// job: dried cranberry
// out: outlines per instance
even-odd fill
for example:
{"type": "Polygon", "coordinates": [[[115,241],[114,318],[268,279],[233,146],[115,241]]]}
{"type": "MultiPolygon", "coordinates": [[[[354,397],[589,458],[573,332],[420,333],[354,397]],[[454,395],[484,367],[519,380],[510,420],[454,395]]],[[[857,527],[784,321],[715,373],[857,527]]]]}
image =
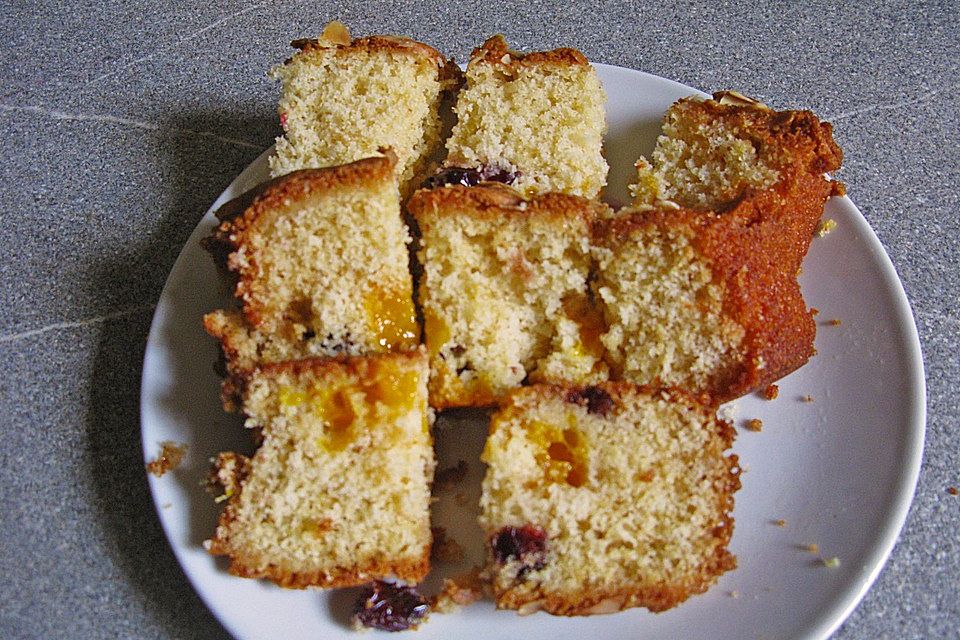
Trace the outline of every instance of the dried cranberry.
{"type": "Polygon", "coordinates": [[[512,559],[519,560],[526,570],[535,570],[544,567],[546,563],[546,535],[544,531],[531,525],[526,525],[520,528],[512,527],[504,527],[494,536],[491,544],[494,556],[497,562],[504,564],[512,559]]]}
{"type": "Polygon", "coordinates": [[[442,170],[424,182],[423,187],[429,189],[450,185],[475,186],[483,180],[481,174],[478,170],[456,167],[451,167],[442,170]]]}
{"type": "Polygon", "coordinates": [[[512,184],[521,176],[520,172],[512,172],[501,169],[497,167],[487,166],[483,166],[480,170],[480,175],[484,181],[494,182],[498,182],[506,184],[512,184]]]}
{"type": "Polygon", "coordinates": [[[458,167],[450,167],[443,169],[425,181],[422,187],[431,189],[449,185],[475,186],[483,182],[498,182],[506,184],[512,184],[521,176],[520,172],[512,172],[493,166],[484,165],[477,169],[458,167]]]}
{"type": "Polygon", "coordinates": [[[365,588],[358,601],[353,615],[354,619],[364,626],[387,631],[401,631],[417,626],[428,613],[429,605],[424,597],[418,593],[414,587],[404,586],[378,581],[365,588]]]}
{"type": "Polygon", "coordinates": [[[582,389],[572,391],[567,394],[566,399],[569,402],[586,406],[588,413],[605,416],[613,409],[614,403],[613,399],[609,393],[598,387],[593,386],[589,386],[582,389]]]}

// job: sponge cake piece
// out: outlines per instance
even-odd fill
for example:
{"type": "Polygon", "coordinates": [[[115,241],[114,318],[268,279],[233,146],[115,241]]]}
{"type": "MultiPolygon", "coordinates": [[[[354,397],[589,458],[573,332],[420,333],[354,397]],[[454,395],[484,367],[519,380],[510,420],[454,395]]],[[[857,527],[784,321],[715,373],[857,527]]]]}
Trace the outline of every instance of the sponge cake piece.
{"type": "Polygon", "coordinates": [[[663,383],[710,395],[715,403],[730,400],[774,381],[803,365],[814,352],[815,326],[796,279],[800,246],[784,252],[783,228],[777,221],[768,219],[763,211],[746,207],[720,215],[682,209],[625,209],[597,226],[594,249],[598,272],[593,286],[608,329],[601,338],[614,377],[644,384],[663,383]]]}
{"type": "Polygon", "coordinates": [[[422,235],[419,257],[425,271],[418,287],[423,314],[425,339],[431,357],[431,404],[437,408],[488,405],[525,380],[591,382],[607,378],[599,336],[603,332],[602,319],[592,302],[587,282],[590,271],[590,224],[607,210],[604,205],[573,196],[549,194],[526,200],[508,186],[490,185],[473,187],[451,186],[417,192],[408,203],[408,209],[417,222],[422,235]]]}
{"type": "Polygon", "coordinates": [[[724,456],[734,437],[734,429],[691,395],[677,390],[635,386],[628,383],[605,383],[590,387],[531,386],[514,392],[492,418],[489,437],[482,458],[488,466],[482,489],[480,522],[486,534],[488,553],[487,571],[498,607],[530,613],[541,609],[558,616],[610,613],[638,605],[657,612],[668,609],[711,586],[722,573],[737,565],[727,546],[733,530],[733,494],[740,486],[736,455],[724,456]]]}
{"type": "Polygon", "coordinates": [[[459,93],[455,109],[458,121],[447,144],[448,156],[445,166],[479,170],[487,178],[507,182],[527,195],[558,192],[595,198],[605,183],[608,167],[601,153],[602,137],[605,131],[605,94],[596,73],[582,53],[568,48],[525,54],[509,50],[503,36],[495,36],[473,51],[466,71],[466,85],[459,93]]]}
{"type": "Polygon", "coordinates": [[[638,162],[638,181],[631,188],[635,198],[634,205],[644,208],[662,206],[723,213],[735,208],[754,208],[781,226],[783,242],[780,249],[793,252],[798,267],[809,245],[829,195],[842,194],[842,186],[823,175],[840,167],[842,152],[833,140],[831,124],[821,122],[809,111],[776,111],[750,98],[729,91],[715,93],[713,99],[685,98],[673,104],[664,116],[662,133],[649,162],[643,159],[638,162]]]}
{"type": "Polygon", "coordinates": [[[414,348],[419,342],[406,244],[411,240],[401,217],[394,155],[388,150],[385,155],[335,167],[302,170],[283,176],[225,206],[219,213],[222,221],[207,244],[237,277],[236,294],[241,303],[241,312],[217,311],[204,318],[207,330],[222,341],[230,370],[249,370],[258,364],[283,361],[305,356],[370,353],[414,348]]]}
{"type": "Polygon", "coordinates": [[[299,50],[289,61],[273,70],[272,75],[283,83],[279,108],[284,134],[277,139],[276,150],[269,160],[272,176],[282,175],[298,169],[339,165],[375,155],[380,147],[391,147],[397,155],[401,190],[405,195],[434,166],[442,146],[441,102],[460,83],[461,71],[433,48],[409,38],[389,36],[374,36],[352,39],[343,24],[332,22],[317,40],[297,40],[292,44],[299,50]]]}
{"type": "Polygon", "coordinates": [[[313,359],[264,366],[245,377],[241,400],[248,427],[260,429],[262,442],[251,460],[235,454],[220,454],[218,476],[228,498],[216,532],[206,546],[212,554],[230,556],[230,572],[241,577],[267,578],[284,587],[341,587],[392,578],[418,583],[428,572],[431,541],[429,506],[434,464],[427,403],[427,357],[420,351],[336,359],[313,359]]]}

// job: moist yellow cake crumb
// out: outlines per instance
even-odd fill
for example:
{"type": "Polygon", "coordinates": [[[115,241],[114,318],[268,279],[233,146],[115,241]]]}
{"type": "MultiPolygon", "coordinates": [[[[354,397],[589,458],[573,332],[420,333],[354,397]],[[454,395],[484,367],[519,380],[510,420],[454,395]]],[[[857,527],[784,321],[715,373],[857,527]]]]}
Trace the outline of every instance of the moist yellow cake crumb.
{"type": "Polygon", "coordinates": [[[316,356],[354,355],[414,348],[420,340],[414,305],[407,247],[410,237],[401,216],[394,155],[388,150],[383,157],[370,158],[337,167],[301,170],[276,179],[226,204],[217,212],[221,222],[205,245],[238,277],[235,293],[240,302],[240,310],[216,310],[203,318],[206,330],[221,341],[229,373],[234,376],[262,364],[316,356]]]}
{"type": "Polygon", "coordinates": [[[251,459],[235,454],[220,454],[216,475],[228,498],[215,534],[206,546],[211,553],[230,557],[230,573],[244,577],[269,579],[282,586],[291,588],[349,586],[389,577],[418,583],[428,572],[431,541],[429,509],[434,462],[426,386],[428,373],[426,353],[418,352],[335,359],[311,359],[262,366],[244,377],[241,400],[248,427],[261,429],[262,442],[251,459]]]}
{"type": "Polygon", "coordinates": [[[276,150],[269,160],[272,176],[278,176],[300,169],[341,165],[377,154],[380,148],[391,147],[399,158],[396,167],[401,191],[406,195],[436,166],[444,135],[440,104],[460,83],[461,71],[433,48],[409,38],[390,36],[371,36],[352,39],[343,24],[331,22],[318,39],[294,41],[298,53],[270,73],[282,83],[279,111],[284,134],[277,139],[276,150]]]}
{"type": "Polygon", "coordinates": [[[595,198],[606,182],[608,167],[601,153],[602,139],[605,132],[605,94],[596,72],[581,52],[567,48],[544,52],[522,53],[510,50],[502,36],[495,36],[473,51],[466,72],[466,85],[459,93],[455,109],[457,122],[447,143],[447,167],[488,168],[519,175],[511,184],[526,195],[557,192],[595,198]]]}
{"type": "Polygon", "coordinates": [[[603,320],[592,299],[588,284],[591,268],[590,244],[591,222],[607,211],[603,205],[574,196],[551,194],[526,199],[507,186],[491,185],[474,187],[450,186],[416,192],[407,207],[418,223],[422,237],[419,258],[424,270],[418,292],[423,313],[425,341],[431,358],[431,405],[437,408],[489,405],[525,381],[568,381],[587,384],[608,377],[600,336],[604,331],[603,320]]]}
{"type": "Polygon", "coordinates": [[[762,420],[755,418],[746,421],[745,425],[747,429],[754,432],[758,432],[762,431],[763,425],[762,420]]]}
{"type": "Polygon", "coordinates": [[[717,419],[713,411],[685,392],[620,383],[603,383],[590,387],[531,386],[514,391],[491,420],[489,437],[481,458],[488,466],[482,489],[480,522],[486,534],[488,553],[487,571],[498,607],[529,613],[541,609],[557,615],[586,615],[642,606],[657,612],[668,609],[714,584],[720,574],[736,566],[727,546],[732,530],[733,494],[740,486],[736,456],[724,456],[735,435],[730,424],[717,419]]]}

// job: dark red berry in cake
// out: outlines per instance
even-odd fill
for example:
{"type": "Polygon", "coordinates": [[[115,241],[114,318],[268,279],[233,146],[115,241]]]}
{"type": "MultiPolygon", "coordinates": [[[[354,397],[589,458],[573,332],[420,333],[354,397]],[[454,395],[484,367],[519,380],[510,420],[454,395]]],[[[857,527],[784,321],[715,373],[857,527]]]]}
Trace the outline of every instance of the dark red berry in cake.
{"type": "Polygon", "coordinates": [[[423,187],[430,189],[451,185],[474,186],[480,183],[483,179],[479,170],[456,167],[451,167],[442,170],[424,182],[423,187]]]}
{"type": "Polygon", "coordinates": [[[484,165],[477,169],[458,167],[450,167],[443,169],[425,181],[422,187],[431,189],[449,185],[475,186],[483,182],[498,182],[506,184],[512,184],[520,177],[521,173],[507,171],[494,166],[488,166],[484,165]]]}
{"type": "Polygon", "coordinates": [[[569,402],[586,406],[588,412],[596,415],[605,416],[614,408],[614,402],[610,394],[598,387],[593,386],[589,386],[582,389],[572,391],[567,394],[566,399],[569,402]]]}
{"type": "Polygon", "coordinates": [[[364,589],[357,603],[353,616],[354,620],[363,626],[388,631],[400,631],[416,627],[427,616],[429,605],[426,600],[414,587],[404,586],[378,581],[364,589]]]}
{"type": "Polygon", "coordinates": [[[517,560],[523,564],[525,568],[536,570],[545,566],[546,558],[546,535],[544,531],[531,525],[520,527],[503,527],[493,538],[491,544],[494,557],[499,564],[505,564],[511,560],[517,560]]]}
{"type": "Polygon", "coordinates": [[[522,175],[518,172],[512,172],[491,166],[481,166],[480,173],[483,181],[494,182],[499,182],[505,184],[512,184],[522,175]]]}

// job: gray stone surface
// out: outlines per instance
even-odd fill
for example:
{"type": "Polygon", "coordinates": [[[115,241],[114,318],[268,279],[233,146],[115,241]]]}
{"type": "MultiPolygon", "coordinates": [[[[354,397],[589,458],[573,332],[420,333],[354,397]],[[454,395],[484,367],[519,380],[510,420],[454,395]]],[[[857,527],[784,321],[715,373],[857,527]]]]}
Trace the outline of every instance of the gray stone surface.
{"type": "Polygon", "coordinates": [[[5,185],[0,194],[0,410],[5,422],[0,456],[0,638],[214,638],[227,636],[195,596],[169,550],[154,514],[140,463],[138,409],[140,367],[151,311],[180,247],[213,198],[276,136],[274,87],[263,71],[287,55],[289,39],[316,34],[327,19],[338,17],[360,31],[412,34],[461,59],[489,33],[503,32],[518,49],[578,45],[595,61],[637,68],[705,89],[732,87],[781,107],[802,105],[832,120],[847,160],[840,176],[893,259],[915,310],[926,364],[929,410],[926,451],[916,498],[900,541],[878,581],[835,637],[846,639],[955,637],[960,626],[960,500],[945,491],[960,484],[960,356],[960,114],[954,97],[960,63],[960,10],[949,2],[735,3],[523,2],[277,2],[41,3],[8,5],[1,25],[0,108],[5,185]]]}

